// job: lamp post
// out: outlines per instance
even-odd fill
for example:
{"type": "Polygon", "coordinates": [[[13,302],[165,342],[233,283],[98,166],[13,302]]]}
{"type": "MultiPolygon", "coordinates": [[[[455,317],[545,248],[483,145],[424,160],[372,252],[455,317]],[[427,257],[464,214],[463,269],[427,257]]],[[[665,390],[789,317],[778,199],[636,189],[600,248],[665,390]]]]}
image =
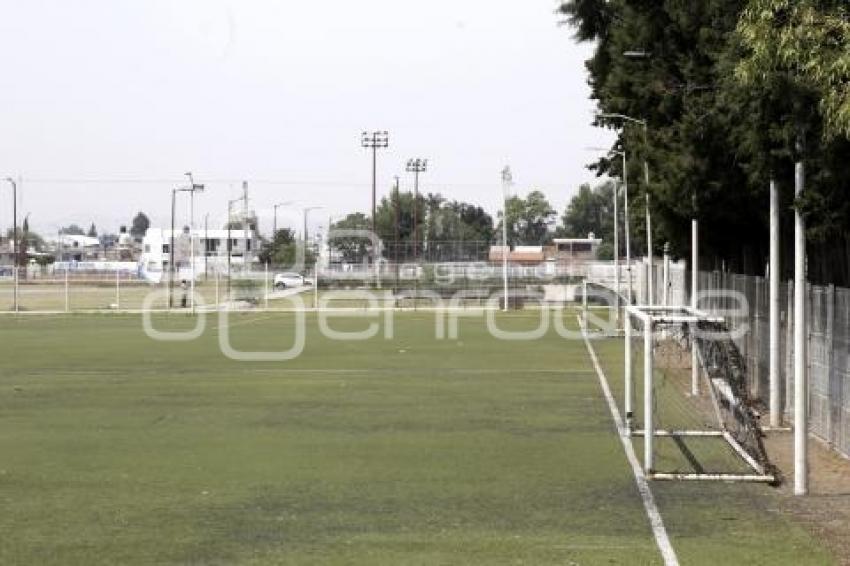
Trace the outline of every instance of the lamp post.
{"type": "MultiPolygon", "coordinates": [[[[627,304],[632,304],[632,283],[629,222],[628,207],[628,164],[626,151],[609,150],[605,148],[587,148],[591,150],[609,151],[609,154],[618,156],[622,158],[622,175],[621,179],[624,195],[624,225],[626,256],[628,280],[627,285],[627,304]]],[[[618,224],[619,220],[619,188],[614,193],[614,243],[615,277],[617,316],[617,324],[619,324],[620,316],[619,310],[620,302],[619,236],[619,228],[618,224]]]]}
{"type": "Polygon", "coordinates": [[[18,282],[19,280],[18,269],[20,261],[19,254],[17,223],[17,183],[10,176],[5,179],[11,184],[13,193],[13,229],[14,269],[14,284],[13,303],[15,312],[18,312],[18,282]]]}
{"type": "Polygon", "coordinates": [[[634,118],[623,114],[615,113],[603,113],[598,115],[599,118],[620,120],[642,126],[644,143],[644,158],[645,206],[647,237],[647,253],[649,261],[649,265],[647,281],[647,305],[654,305],[653,264],[652,238],[649,189],[650,183],[650,175],[647,155],[648,151],[648,124],[646,120],[634,118]]]}
{"type": "Polygon", "coordinates": [[[508,234],[507,225],[508,221],[507,212],[507,208],[510,189],[513,183],[511,170],[507,165],[502,172],[503,208],[503,245],[502,249],[503,277],[503,284],[504,298],[503,311],[507,312],[509,308],[508,281],[508,255],[509,251],[508,244],[508,234]]]}

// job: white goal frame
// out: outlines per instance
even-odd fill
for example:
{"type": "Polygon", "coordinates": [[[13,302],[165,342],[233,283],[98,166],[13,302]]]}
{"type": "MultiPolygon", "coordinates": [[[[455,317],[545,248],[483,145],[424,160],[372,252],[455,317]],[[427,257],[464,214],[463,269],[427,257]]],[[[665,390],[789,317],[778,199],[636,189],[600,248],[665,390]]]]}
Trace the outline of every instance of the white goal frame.
{"type": "MultiPolygon", "coordinates": [[[[688,324],[694,331],[699,323],[723,323],[724,319],[689,306],[663,306],[631,305],[626,307],[625,334],[624,344],[625,356],[624,376],[625,380],[625,391],[623,431],[627,437],[644,437],[643,468],[647,478],[657,480],[724,481],[761,482],[773,483],[777,479],[749,454],[723,425],[718,402],[710,383],[708,388],[720,427],[718,430],[701,429],[679,430],[661,430],[655,428],[654,367],[653,335],[656,329],[662,326],[688,324]],[[752,473],[744,474],[722,473],[680,473],[659,471],[655,469],[654,452],[654,441],[655,437],[721,437],[741,458],[752,469],[752,473]],[[643,367],[644,389],[643,394],[643,430],[634,430],[634,377],[632,373],[633,354],[632,349],[632,320],[638,321],[644,344],[643,367]]],[[[703,376],[708,382],[709,376],[693,340],[691,346],[695,353],[693,359],[697,359],[703,376]]]]}

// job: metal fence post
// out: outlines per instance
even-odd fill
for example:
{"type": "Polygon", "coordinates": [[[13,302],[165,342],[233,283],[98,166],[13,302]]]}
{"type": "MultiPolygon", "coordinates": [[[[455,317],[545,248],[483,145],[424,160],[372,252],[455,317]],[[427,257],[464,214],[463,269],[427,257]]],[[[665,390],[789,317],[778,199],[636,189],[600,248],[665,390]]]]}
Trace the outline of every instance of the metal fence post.
{"type": "Polygon", "coordinates": [[[790,417],[793,413],[793,397],[794,393],[793,380],[793,358],[794,354],[793,341],[794,313],[794,281],[789,279],[787,293],[787,315],[785,345],[786,362],[785,385],[785,413],[790,417]]]}
{"type": "Polygon", "coordinates": [[[827,380],[828,404],[826,428],[827,432],[826,436],[831,447],[836,445],[837,437],[835,423],[840,421],[841,402],[836,402],[841,400],[841,384],[836,374],[834,360],[834,332],[835,286],[831,284],[826,289],[826,332],[824,342],[826,357],[825,361],[827,380]]]}

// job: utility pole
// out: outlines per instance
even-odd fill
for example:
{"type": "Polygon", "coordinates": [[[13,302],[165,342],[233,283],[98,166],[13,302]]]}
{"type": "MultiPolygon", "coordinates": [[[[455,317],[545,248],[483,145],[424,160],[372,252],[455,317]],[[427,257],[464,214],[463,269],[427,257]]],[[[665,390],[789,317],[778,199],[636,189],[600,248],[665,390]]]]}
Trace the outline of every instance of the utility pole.
{"type": "Polygon", "coordinates": [[[427,171],[427,159],[416,158],[408,160],[406,171],[414,174],[414,188],[413,211],[413,246],[414,260],[418,261],[418,202],[419,174],[427,171]]]}
{"type": "Polygon", "coordinates": [[[361,144],[363,148],[372,149],[372,233],[376,234],[376,185],[377,163],[377,149],[384,149],[388,147],[388,132],[384,131],[364,132],[362,134],[361,144]]]}

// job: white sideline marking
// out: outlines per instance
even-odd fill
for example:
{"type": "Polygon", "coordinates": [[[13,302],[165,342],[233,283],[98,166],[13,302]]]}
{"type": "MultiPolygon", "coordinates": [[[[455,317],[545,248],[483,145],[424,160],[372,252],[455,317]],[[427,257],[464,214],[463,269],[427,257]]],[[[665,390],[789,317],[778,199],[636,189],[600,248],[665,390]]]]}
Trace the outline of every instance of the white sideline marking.
{"type": "Polygon", "coordinates": [[[636,483],[652,528],[656,543],[661,553],[666,566],[678,566],[679,564],[677,556],[669,538],[658,508],[655,502],[649,485],[634,451],[633,445],[623,429],[620,414],[603,371],[585,330],[583,328],[582,332],[587,349],[597,374],[602,389],[617,429],[618,435],[621,441],[628,460],[632,468],[636,483]]]}

